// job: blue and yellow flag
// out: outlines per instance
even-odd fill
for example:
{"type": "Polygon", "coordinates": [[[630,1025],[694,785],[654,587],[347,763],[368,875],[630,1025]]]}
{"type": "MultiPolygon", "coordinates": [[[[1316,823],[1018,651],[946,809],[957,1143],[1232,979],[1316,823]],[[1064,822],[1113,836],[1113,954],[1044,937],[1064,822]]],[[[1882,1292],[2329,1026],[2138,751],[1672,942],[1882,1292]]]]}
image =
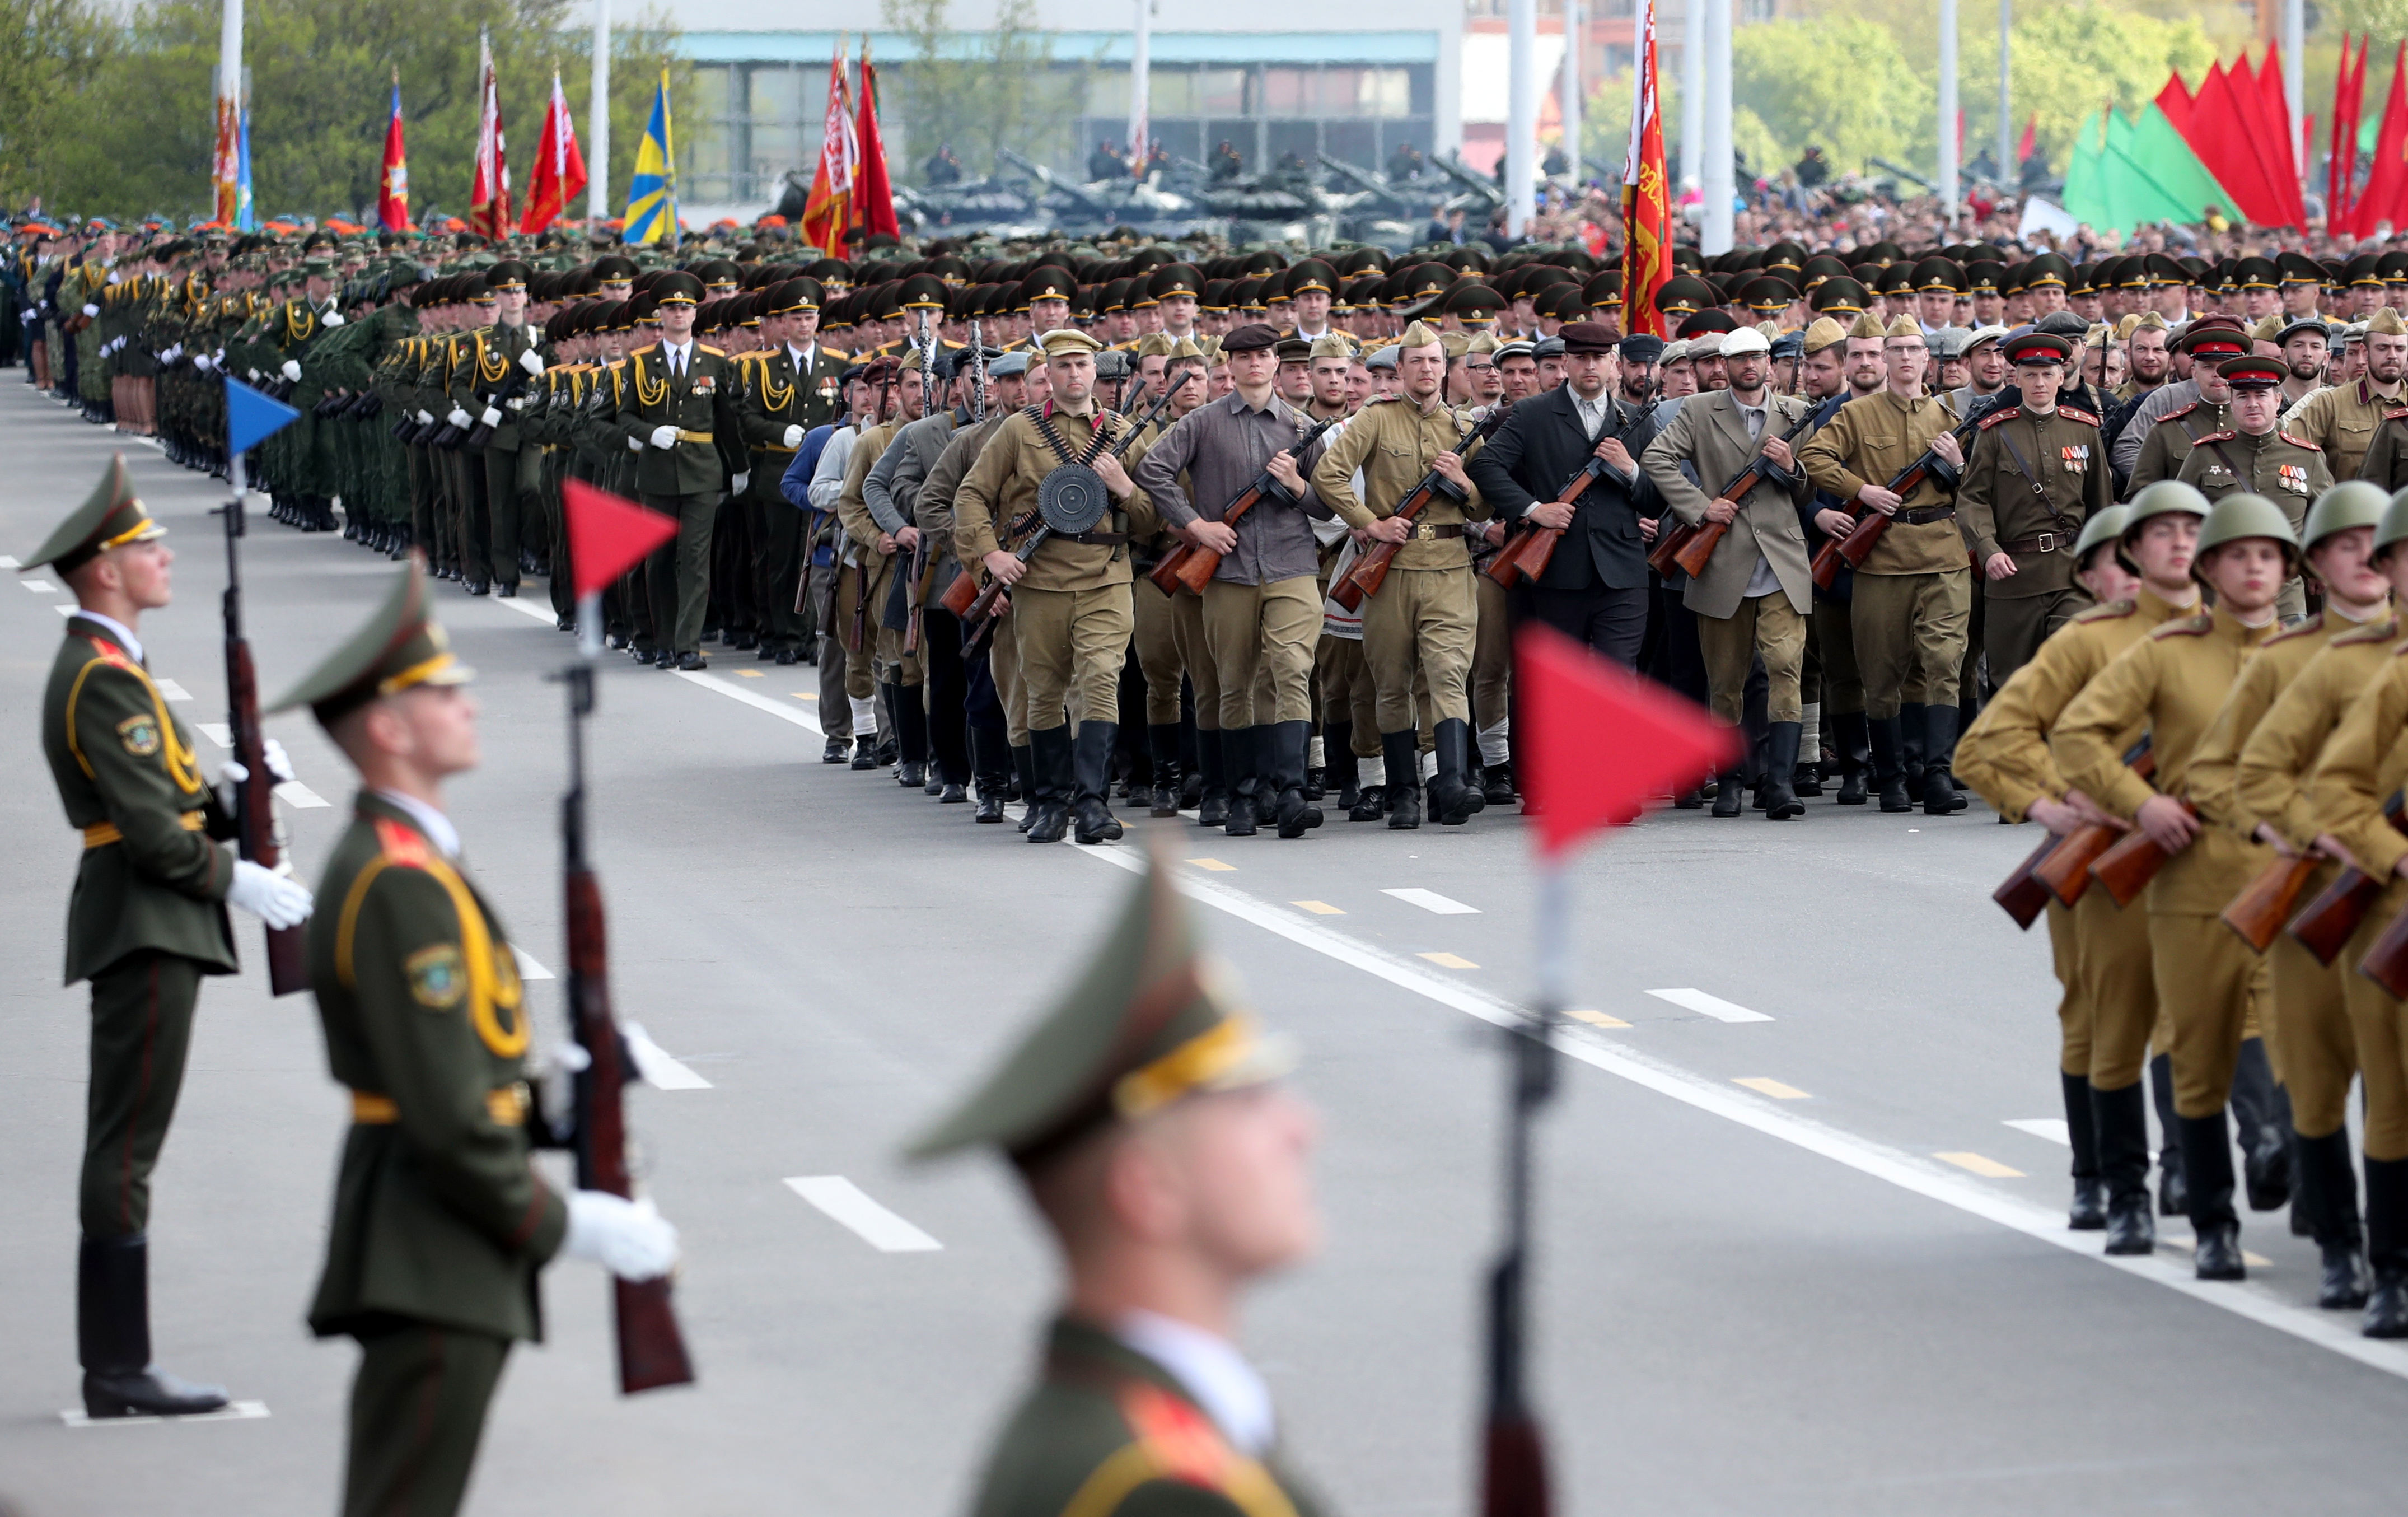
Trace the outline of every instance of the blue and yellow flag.
{"type": "Polygon", "coordinates": [[[624,222],[623,243],[676,242],[677,199],[666,71],[664,67],[650,117],[638,150],[624,222]]]}

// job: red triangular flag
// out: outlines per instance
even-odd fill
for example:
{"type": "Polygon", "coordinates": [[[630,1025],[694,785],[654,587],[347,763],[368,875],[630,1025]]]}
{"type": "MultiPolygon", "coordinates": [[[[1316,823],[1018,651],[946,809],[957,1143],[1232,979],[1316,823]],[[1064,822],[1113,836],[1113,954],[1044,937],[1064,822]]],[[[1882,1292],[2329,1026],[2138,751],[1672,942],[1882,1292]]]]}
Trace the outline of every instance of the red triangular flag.
{"type": "Polygon", "coordinates": [[[1736,730],[1718,725],[1697,705],[1600,657],[1555,629],[1533,623],[1517,635],[1515,677],[1519,696],[1515,737],[1519,779],[1535,809],[1541,852],[1555,856],[1600,827],[1634,821],[1643,802],[1676,784],[1688,785],[1728,761],[1739,751],[1736,730]]]}
{"type": "Polygon", "coordinates": [[[563,479],[563,495],[577,597],[598,593],[660,545],[676,537],[678,521],[573,479],[563,479]]]}

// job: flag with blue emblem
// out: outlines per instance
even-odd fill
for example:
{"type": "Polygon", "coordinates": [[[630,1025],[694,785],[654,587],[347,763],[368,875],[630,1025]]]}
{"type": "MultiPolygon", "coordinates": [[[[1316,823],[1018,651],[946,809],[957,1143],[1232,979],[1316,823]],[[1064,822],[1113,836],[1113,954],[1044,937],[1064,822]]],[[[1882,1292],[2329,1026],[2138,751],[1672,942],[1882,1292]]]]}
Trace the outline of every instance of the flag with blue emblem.
{"type": "Polygon", "coordinates": [[[677,235],[677,201],[666,71],[664,67],[652,111],[638,150],[621,240],[628,245],[667,241],[674,247],[677,235]]]}

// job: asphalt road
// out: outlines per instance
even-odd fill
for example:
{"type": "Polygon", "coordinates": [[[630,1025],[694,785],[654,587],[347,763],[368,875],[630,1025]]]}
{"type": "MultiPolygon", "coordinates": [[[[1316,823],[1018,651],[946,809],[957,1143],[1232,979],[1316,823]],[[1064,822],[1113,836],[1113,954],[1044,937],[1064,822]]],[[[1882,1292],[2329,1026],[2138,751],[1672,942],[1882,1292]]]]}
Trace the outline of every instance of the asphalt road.
{"type": "MultiPolygon", "coordinates": [[[[2272,1215],[2245,1219],[2246,1285],[2196,1285],[2175,1221],[2155,1260],[2105,1263],[2093,1235],[2067,1235],[2048,955],[1985,898],[2032,838],[1976,809],[1944,821],[1837,809],[1826,798],[1792,825],[1658,814],[1584,854],[1575,869],[1579,1011],[1539,1142],[1536,1389],[1565,1513],[2395,1512],[2407,1464],[2408,1353],[2313,1307],[2314,1254],[2272,1215]]],[[[611,911],[616,999],[679,1063],[631,1098],[652,1192],[687,1243],[679,1301],[701,1380],[694,1389],[619,1399],[599,1273],[565,1261],[546,1282],[552,1340],[514,1355],[488,1432],[471,1510],[934,1515],[962,1510],[984,1446],[1025,1374],[1056,1281],[1047,1253],[1000,1166],[900,1164],[899,1141],[976,1073],[1078,960],[1138,863],[1138,846],[1037,848],[876,775],[819,765],[809,674],[729,652],[700,677],[608,665],[593,734],[594,846],[611,911]]],[[[1322,1113],[1326,1252],[1253,1303],[1244,1338],[1274,1387],[1288,1449],[1340,1514],[1464,1513],[1476,1505],[1480,1277],[1496,1240],[1504,1066],[1490,1023],[1530,990],[1532,877],[1521,822],[1491,813],[1458,830],[1330,824],[1295,844],[1165,825],[1213,944],[1307,1057],[1296,1081],[1322,1113]]],[[[58,985],[64,899],[76,857],[37,747],[38,702],[67,594],[38,574],[0,607],[0,728],[22,782],[0,796],[16,864],[0,880],[0,1489],[33,1517],[323,1513],[335,1504],[352,1349],[304,1327],[345,1109],[306,999],[271,1000],[259,972],[210,981],[153,1213],[154,1314],[161,1362],[264,1405],[265,1417],[74,1428],[73,1190],[84,1101],[84,995],[58,985]]],[[[562,694],[544,677],[570,655],[541,601],[471,600],[445,586],[437,602],[459,652],[480,669],[487,764],[450,793],[474,869],[536,961],[558,964],[562,694]]],[[[263,687],[277,693],[358,620],[390,565],[350,544],[257,522],[244,562],[263,687]]],[[[179,604],[143,624],[154,670],[189,690],[188,721],[222,721],[216,485],[131,442],[129,462],[179,552],[179,604]]],[[[0,382],[0,549],[24,552],[91,487],[116,439],[13,381],[0,382]]],[[[315,878],[349,804],[343,764],[305,716],[269,719],[320,804],[287,809],[301,869],[315,878]]],[[[557,981],[535,980],[542,1037],[558,1029],[557,981]]]]}

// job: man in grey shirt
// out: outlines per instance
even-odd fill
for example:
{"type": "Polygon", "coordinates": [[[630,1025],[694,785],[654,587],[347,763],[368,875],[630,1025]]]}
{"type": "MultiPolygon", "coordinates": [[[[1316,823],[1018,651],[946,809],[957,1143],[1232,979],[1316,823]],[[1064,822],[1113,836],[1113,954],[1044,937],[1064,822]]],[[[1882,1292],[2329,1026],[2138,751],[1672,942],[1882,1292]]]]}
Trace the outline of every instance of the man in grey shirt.
{"type": "Polygon", "coordinates": [[[1231,798],[1226,829],[1231,836],[1252,836],[1265,800],[1272,802],[1282,837],[1297,837],[1321,823],[1321,812],[1303,799],[1312,713],[1310,684],[1322,618],[1317,541],[1308,519],[1332,516],[1306,480],[1297,451],[1311,420],[1275,396],[1278,333],[1266,323],[1240,326],[1222,340],[1235,386],[1231,393],[1185,415],[1151,446],[1135,475],[1165,522],[1191,546],[1223,555],[1202,598],[1205,638],[1220,675],[1220,729],[1231,798]],[[1234,525],[1220,520],[1224,509],[1267,470],[1273,484],[1234,525]],[[1268,669],[1273,708],[1262,712],[1254,703],[1257,668],[1268,669]]]}

